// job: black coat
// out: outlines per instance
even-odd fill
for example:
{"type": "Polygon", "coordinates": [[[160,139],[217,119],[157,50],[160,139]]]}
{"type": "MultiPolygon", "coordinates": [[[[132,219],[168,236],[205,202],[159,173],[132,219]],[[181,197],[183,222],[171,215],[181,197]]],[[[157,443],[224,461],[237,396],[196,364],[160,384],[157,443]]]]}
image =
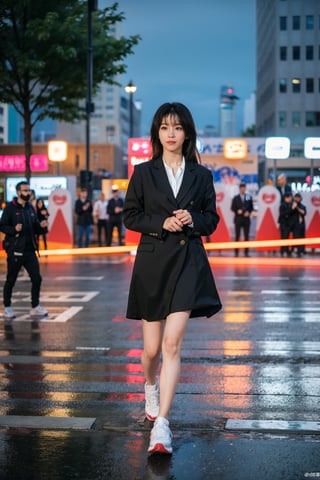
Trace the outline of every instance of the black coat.
{"type": "Polygon", "coordinates": [[[221,309],[221,304],[201,237],[209,235],[216,229],[219,219],[216,209],[216,199],[211,172],[200,164],[186,162],[182,185],[175,199],[161,158],[148,161],[136,166],[128,187],[124,208],[124,223],[127,228],[141,233],[131,280],[127,311],[127,318],[139,319],[143,318],[150,321],[165,319],[171,312],[191,310],[191,317],[211,316],[221,309]],[[190,211],[194,224],[193,228],[185,226],[182,232],[169,233],[162,228],[165,219],[173,214],[175,209],[186,209],[190,211]]]}
{"type": "Polygon", "coordinates": [[[8,254],[14,252],[24,253],[27,250],[37,250],[38,246],[36,238],[37,234],[41,233],[41,227],[35,210],[29,201],[23,206],[15,199],[4,208],[0,222],[0,231],[6,235],[2,245],[8,254]],[[22,223],[22,230],[18,233],[15,228],[18,223],[22,223]]]}
{"type": "Polygon", "coordinates": [[[239,194],[232,198],[231,209],[235,214],[234,219],[234,223],[241,223],[244,221],[246,221],[250,223],[250,216],[244,216],[244,212],[249,212],[250,215],[253,210],[253,201],[251,195],[245,194],[244,195],[244,201],[242,201],[241,196],[240,194],[239,194]],[[242,209],[242,214],[238,214],[238,210],[242,209]]]}
{"type": "Polygon", "coordinates": [[[83,202],[80,198],[76,200],[75,205],[75,212],[77,215],[77,225],[86,226],[94,224],[93,219],[93,208],[91,203],[88,199],[83,202]],[[90,204],[88,209],[87,210],[83,210],[83,206],[88,203],[90,204]]]}

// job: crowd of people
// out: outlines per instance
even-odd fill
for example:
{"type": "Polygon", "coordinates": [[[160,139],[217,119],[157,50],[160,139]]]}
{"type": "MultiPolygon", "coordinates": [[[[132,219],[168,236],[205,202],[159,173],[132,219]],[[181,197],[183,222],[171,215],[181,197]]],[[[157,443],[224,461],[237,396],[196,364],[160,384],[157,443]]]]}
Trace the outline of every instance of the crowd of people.
{"type": "MultiPolygon", "coordinates": [[[[277,188],[280,194],[280,202],[278,220],[280,238],[283,240],[289,239],[291,235],[294,239],[301,238],[305,238],[306,229],[305,226],[306,207],[302,202],[302,195],[298,192],[294,194],[291,187],[287,182],[285,174],[281,173],[277,178],[277,188]]],[[[253,201],[252,196],[246,193],[246,183],[240,183],[239,188],[239,194],[234,196],[231,203],[231,209],[234,214],[235,236],[235,242],[239,241],[242,232],[244,242],[248,242],[251,222],[251,214],[253,211],[253,201]]],[[[305,248],[302,244],[296,247],[280,246],[280,252],[281,256],[286,255],[290,257],[295,252],[299,258],[305,253],[305,248]]],[[[249,249],[245,247],[245,255],[249,257],[249,249]]],[[[235,256],[238,256],[239,249],[235,249],[235,256]]]]}
{"type": "Polygon", "coordinates": [[[101,192],[97,200],[93,203],[88,197],[88,191],[85,187],[80,190],[79,197],[75,203],[75,209],[77,229],[77,244],[78,248],[87,247],[91,244],[93,225],[97,226],[97,238],[99,246],[103,246],[103,241],[106,246],[112,246],[114,229],[116,229],[118,237],[118,245],[123,245],[123,211],[124,201],[120,194],[118,184],[113,184],[111,190],[112,196],[107,201],[103,192],[101,192]]]}

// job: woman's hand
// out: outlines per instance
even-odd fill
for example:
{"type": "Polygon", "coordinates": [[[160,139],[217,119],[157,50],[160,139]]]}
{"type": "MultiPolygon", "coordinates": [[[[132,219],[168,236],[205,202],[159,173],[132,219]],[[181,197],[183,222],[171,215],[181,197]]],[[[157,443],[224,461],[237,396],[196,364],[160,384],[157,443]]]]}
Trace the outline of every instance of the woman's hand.
{"type": "Polygon", "coordinates": [[[192,217],[189,211],[188,210],[184,210],[180,209],[179,210],[173,211],[173,213],[177,219],[179,219],[182,223],[184,225],[191,225],[193,222],[192,217]]]}
{"type": "Polygon", "coordinates": [[[184,225],[192,225],[192,217],[189,211],[180,209],[179,210],[173,211],[173,216],[169,217],[164,221],[163,228],[168,231],[173,232],[178,232],[182,231],[184,225]]]}
{"type": "Polygon", "coordinates": [[[170,232],[178,232],[182,231],[183,225],[183,224],[176,216],[172,216],[166,218],[163,224],[163,229],[164,229],[170,232]]]}

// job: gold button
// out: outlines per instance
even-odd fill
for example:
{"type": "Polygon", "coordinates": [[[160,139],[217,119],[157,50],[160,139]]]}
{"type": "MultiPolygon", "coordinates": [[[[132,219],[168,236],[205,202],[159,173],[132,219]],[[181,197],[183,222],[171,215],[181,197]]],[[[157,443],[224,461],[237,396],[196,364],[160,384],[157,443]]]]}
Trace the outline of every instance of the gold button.
{"type": "Polygon", "coordinates": [[[180,240],[180,242],[179,242],[181,246],[183,246],[187,243],[186,242],[185,240],[180,240]]]}

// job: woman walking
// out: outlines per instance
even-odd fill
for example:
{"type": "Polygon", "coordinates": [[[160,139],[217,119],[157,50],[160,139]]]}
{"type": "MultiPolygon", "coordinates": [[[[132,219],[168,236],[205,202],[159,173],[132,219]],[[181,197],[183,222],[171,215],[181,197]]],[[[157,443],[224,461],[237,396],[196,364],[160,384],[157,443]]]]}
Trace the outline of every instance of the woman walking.
{"type": "Polygon", "coordinates": [[[190,318],[215,315],[222,307],[201,237],[209,235],[216,229],[219,219],[216,209],[216,199],[211,171],[200,165],[200,157],[196,147],[196,130],[191,113],[182,103],[165,103],[159,107],[154,116],[151,127],[152,159],[136,166],[128,187],[124,208],[124,223],[127,228],[141,233],[130,286],[126,318],[142,320],[144,346],[142,357],[142,363],[145,377],[146,417],[155,422],[150,437],[149,453],[172,453],[172,436],[169,426],[169,414],[179,379],[182,342],[190,318]],[[162,356],[159,387],[156,378],[162,356]]]}

